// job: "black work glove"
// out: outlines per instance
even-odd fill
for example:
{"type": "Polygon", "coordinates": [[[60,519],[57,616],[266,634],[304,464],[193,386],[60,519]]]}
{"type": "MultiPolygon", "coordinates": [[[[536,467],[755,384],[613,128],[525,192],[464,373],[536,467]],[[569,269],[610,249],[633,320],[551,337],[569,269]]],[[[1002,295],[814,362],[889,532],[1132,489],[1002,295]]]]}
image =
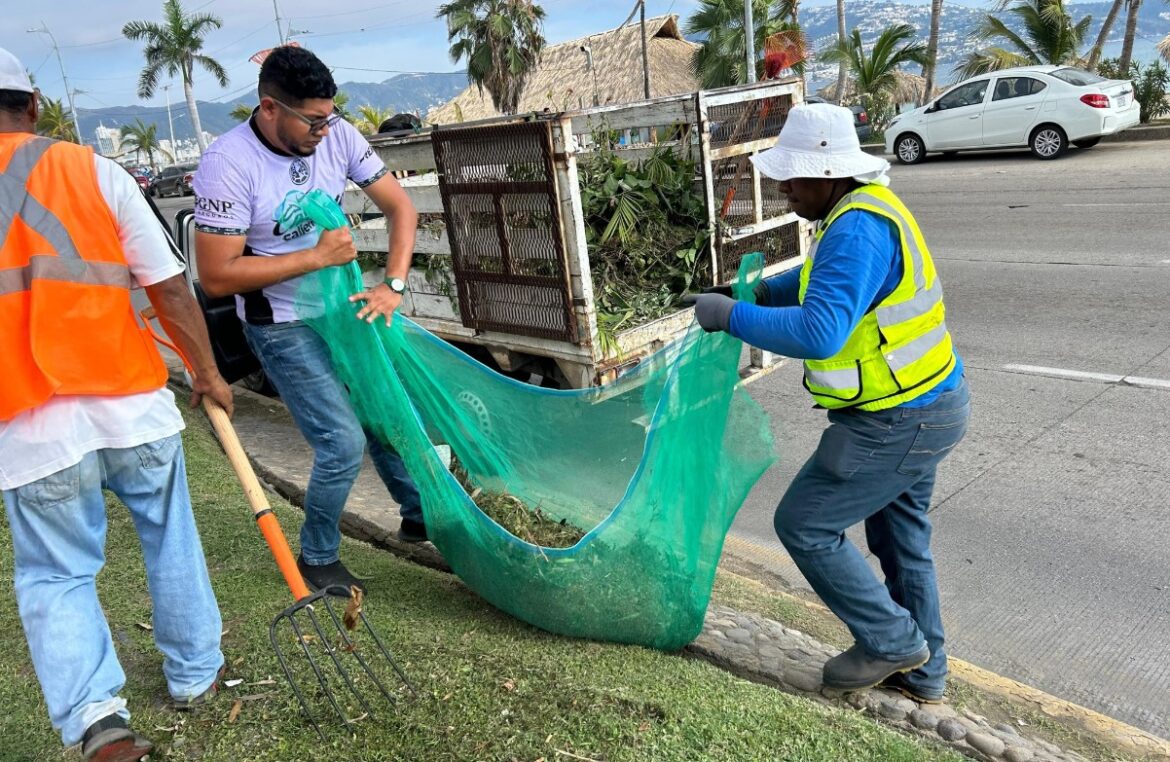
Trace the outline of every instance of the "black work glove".
{"type": "MultiPolygon", "coordinates": [[[[760,280],[754,288],[753,293],[755,297],[755,304],[762,306],[769,306],[770,296],[770,292],[763,280],[760,280]]],[[[718,294],[732,298],[734,297],[732,286],[728,285],[720,285],[702,289],[701,294],[718,294]]]]}
{"type": "Polygon", "coordinates": [[[684,306],[694,306],[695,316],[701,327],[707,332],[728,331],[730,323],[730,316],[737,301],[731,297],[717,292],[694,294],[684,296],[681,302],[684,306]]]}

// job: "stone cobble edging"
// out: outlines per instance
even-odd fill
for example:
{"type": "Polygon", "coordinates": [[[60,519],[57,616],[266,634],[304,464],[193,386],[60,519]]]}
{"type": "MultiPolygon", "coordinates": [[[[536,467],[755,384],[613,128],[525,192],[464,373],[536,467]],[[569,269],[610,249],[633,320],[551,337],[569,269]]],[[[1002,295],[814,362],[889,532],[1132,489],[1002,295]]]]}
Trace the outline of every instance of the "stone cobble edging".
{"type": "Polygon", "coordinates": [[[983,762],[1084,762],[1084,758],[1040,739],[1028,738],[1008,724],[993,724],[984,717],[966,710],[958,710],[946,704],[919,704],[893,691],[874,689],[843,694],[823,688],[820,675],[824,661],[840,652],[798,631],[759,615],[739,612],[723,606],[713,605],[708,612],[703,631],[687,651],[747,679],[771,685],[788,692],[839,708],[851,708],[866,713],[885,723],[983,762]]]}

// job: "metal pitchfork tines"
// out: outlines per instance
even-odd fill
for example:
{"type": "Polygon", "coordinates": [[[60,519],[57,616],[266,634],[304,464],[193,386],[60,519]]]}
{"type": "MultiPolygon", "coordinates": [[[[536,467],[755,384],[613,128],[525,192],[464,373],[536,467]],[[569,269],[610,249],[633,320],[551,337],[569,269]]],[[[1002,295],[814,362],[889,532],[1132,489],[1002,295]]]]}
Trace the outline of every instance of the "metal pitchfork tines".
{"type": "MultiPolygon", "coordinates": [[[[216,402],[204,395],[203,407],[239,480],[259,528],[296,602],[276,616],[269,627],[270,638],[285,675],[309,721],[320,736],[324,735],[311,707],[311,701],[331,706],[346,727],[374,713],[367,695],[375,698],[378,693],[393,706],[395,701],[364,654],[360,640],[373,647],[366,649],[374,662],[386,661],[410,691],[417,696],[417,691],[388,651],[362,610],[362,590],[356,587],[331,586],[314,594],[308,589],[277,520],[225,410],[216,402]],[[299,643],[298,658],[290,658],[281,645],[282,629],[290,633],[290,643],[299,643]],[[343,685],[352,699],[339,699],[332,688],[337,684],[343,685]],[[316,678],[317,691],[303,691],[301,683],[316,678]],[[348,599],[340,618],[335,609],[335,600],[348,599]],[[360,669],[346,668],[346,661],[356,662],[360,669]]],[[[177,353],[191,374],[191,366],[179,349],[155,332],[151,321],[155,316],[153,308],[146,308],[140,314],[155,339],[177,353]]]]}
{"type": "Polygon", "coordinates": [[[373,645],[371,658],[388,662],[412,693],[418,694],[403,671],[392,657],[362,611],[362,590],[333,586],[312,594],[305,583],[282,531],[225,411],[217,404],[205,396],[203,400],[206,412],[245,492],[257,523],[296,602],[276,616],[269,627],[270,638],[285,675],[310,723],[323,739],[324,735],[311,706],[310,699],[329,704],[346,727],[373,713],[367,694],[379,694],[392,705],[395,700],[367,659],[357,638],[358,631],[364,633],[361,639],[373,645]],[[292,643],[297,643],[303,660],[289,658],[281,644],[281,623],[287,623],[292,643]],[[333,597],[350,598],[341,618],[334,607],[333,597]],[[333,689],[337,685],[343,685],[353,700],[340,700],[333,689]],[[300,684],[312,678],[316,678],[318,691],[309,693],[300,684]],[[354,661],[361,669],[347,669],[345,661],[354,661]]]}

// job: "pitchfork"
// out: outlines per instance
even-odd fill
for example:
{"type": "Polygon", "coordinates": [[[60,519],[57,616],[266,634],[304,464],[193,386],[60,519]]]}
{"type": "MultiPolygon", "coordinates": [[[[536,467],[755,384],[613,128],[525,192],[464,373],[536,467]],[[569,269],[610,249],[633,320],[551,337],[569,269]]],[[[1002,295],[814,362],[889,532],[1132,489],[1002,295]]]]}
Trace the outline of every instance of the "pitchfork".
{"type": "MultiPolygon", "coordinates": [[[[364,631],[374,646],[373,660],[385,659],[413,694],[418,696],[414,686],[390,654],[362,610],[362,594],[359,588],[348,589],[335,585],[311,594],[299,570],[291,550],[226,412],[218,403],[204,395],[203,407],[240,482],[261,532],[296,602],[278,614],[269,625],[270,639],[285,676],[298,700],[304,714],[322,739],[324,734],[294,673],[293,664],[282,646],[281,631],[300,653],[316,678],[321,694],[346,727],[374,713],[370,703],[344,663],[353,660],[359,665],[358,677],[364,674],[377,690],[366,689],[377,700],[376,692],[392,705],[396,701],[365,657],[353,631],[364,631]],[[339,681],[348,689],[362,711],[353,717],[334,694],[329,684],[339,681]],[[349,599],[339,617],[333,597],[349,599]]],[[[190,364],[179,349],[156,332],[150,321],[157,316],[152,306],[139,312],[155,340],[173,350],[183,361],[188,373],[193,375],[190,364]]]]}

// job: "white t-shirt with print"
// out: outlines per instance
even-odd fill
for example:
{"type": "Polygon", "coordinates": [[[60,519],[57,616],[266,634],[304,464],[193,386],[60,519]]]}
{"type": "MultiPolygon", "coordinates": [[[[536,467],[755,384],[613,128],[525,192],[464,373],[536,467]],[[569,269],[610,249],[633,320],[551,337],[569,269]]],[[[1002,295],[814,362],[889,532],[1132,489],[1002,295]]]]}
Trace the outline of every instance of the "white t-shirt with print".
{"type": "MultiPolygon", "coordinates": [[[[101,449],[129,448],[170,436],[182,430],[184,423],[171,392],[165,387],[155,391],[116,397],[90,396],[55,396],[39,407],[22,413],[7,422],[0,421],[0,490],[12,490],[79,463],[86,454],[101,449]]],[[[149,286],[183,273],[183,267],[172,253],[159,222],[143,197],[134,178],[118,164],[100,156],[94,156],[99,188],[117,223],[120,240],[135,286],[149,286]]]]}
{"type": "MultiPolygon", "coordinates": [[[[312,155],[305,157],[291,155],[269,144],[251,119],[219,137],[203,155],[194,180],[196,229],[206,233],[246,236],[245,255],[279,256],[315,246],[319,233],[314,223],[303,215],[298,204],[307,192],[319,188],[340,203],[348,179],[364,188],[387,174],[384,164],[357,129],[344,120],[331,127],[312,155]]],[[[264,325],[296,320],[295,297],[301,278],[295,278],[236,297],[239,317],[252,323],[264,325]]]]}

